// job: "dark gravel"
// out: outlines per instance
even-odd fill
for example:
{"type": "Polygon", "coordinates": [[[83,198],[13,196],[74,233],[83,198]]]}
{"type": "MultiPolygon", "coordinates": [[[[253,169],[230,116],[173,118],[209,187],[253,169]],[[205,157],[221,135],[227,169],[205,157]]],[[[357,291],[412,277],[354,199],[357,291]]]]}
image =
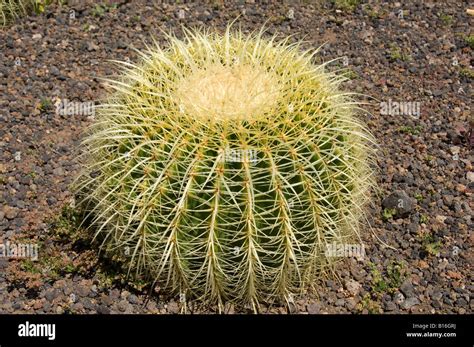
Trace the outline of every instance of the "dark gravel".
{"type": "MultiPolygon", "coordinates": [[[[51,6],[41,15],[22,19],[0,33],[0,240],[14,242],[35,242],[39,244],[39,261],[0,259],[0,313],[150,313],[215,312],[215,308],[182,305],[178,297],[170,298],[159,290],[128,282],[108,260],[99,259],[95,249],[90,250],[83,234],[64,235],[70,226],[66,207],[73,201],[68,186],[77,174],[76,150],[82,132],[92,120],[91,115],[56,115],[54,103],[57,98],[85,102],[101,100],[105,93],[99,77],[112,76],[116,71],[108,59],[133,60],[138,56],[132,48],[142,48],[154,37],[162,44],[164,39],[161,29],[180,31],[180,25],[193,26],[204,25],[219,30],[240,15],[236,23],[247,31],[258,29],[266,21],[269,33],[294,34],[296,39],[306,39],[305,47],[316,47],[326,43],[318,57],[322,62],[345,55],[351,81],[345,82],[348,90],[368,95],[365,119],[380,144],[380,193],[375,197],[364,239],[366,255],[364,259],[347,258],[338,265],[337,275],[321,279],[307,295],[295,298],[289,306],[262,307],[262,312],[281,313],[472,313],[474,308],[472,276],[474,155],[467,139],[472,95],[472,49],[464,38],[472,33],[472,18],[466,14],[467,1],[451,0],[441,2],[419,0],[407,2],[363,1],[354,11],[305,2],[299,5],[271,4],[249,1],[228,3],[174,5],[140,1],[126,2],[100,9],[83,1],[60,7],[51,6]],[[410,102],[420,102],[420,115],[381,115],[381,102],[410,102]],[[407,204],[399,207],[400,198],[407,204]]],[[[227,306],[227,313],[249,312],[245,309],[227,306]]]]}

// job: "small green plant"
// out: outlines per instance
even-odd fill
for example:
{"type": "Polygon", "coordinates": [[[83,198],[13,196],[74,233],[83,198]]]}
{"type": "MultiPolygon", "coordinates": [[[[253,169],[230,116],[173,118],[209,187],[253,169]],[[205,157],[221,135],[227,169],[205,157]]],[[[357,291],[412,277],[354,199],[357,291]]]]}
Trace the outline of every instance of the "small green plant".
{"type": "Polygon", "coordinates": [[[434,242],[429,242],[425,244],[425,249],[428,253],[432,255],[437,255],[438,253],[439,255],[440,249],[442,245],[441,241],[438,241],[434,242]]]}
{"type": "Polygon", "coordinates": [[[392,47],[390,50],[389,55],[390,53],[390,58],[392,61],[401,60],[402,60],[402,56],[401,49],[397,47],[392,47]]]}
{"type": "Polygon", "coordinates": [[[83,145],[83,169],[74,187],[78,203],[107,254],[124,259],[130,274],[142,276],[175,294],[183,294],[189,299],[217,303],[220,310],[225,302],[246,303],[257,309],[259,302],[288,301],[291,295],[302,292],[334,260],[326,254],[326,244],[356,239],[360,220],[374,184],[373,178],[374,142],[371,135],[355,115],[350,99],[337,90],[345,78],[314,64],[310,53],[302,54],[298,45],[263,38],[261,32],[248,37],[240,31],[233,33],[230,27],[224,34],[187,30],[184,42],[169,35],[169,48],[151,47],[135,67],[127,63],[121,79],[108,81],[114,91],[96,114],[97,123],[90,128],[83,145]]]}
{"type": "Polygon", "coordinates": [[[414,198],[415,196],[415,198],[419,203],[423,201],[424,198],[422,194],[420,193],[416,193],[418,194],[415,194],[414,198]]]}
{"type": "Polygon", "coordinates": [[[332,0],[335,7],[337,9],[347,12],[351,12],[355,11],[356,7],[359,5],[360,1],[361,0],[332,0]]]}
{"type": "Polygon", "coordinates": [[[106,12],[106,7],[103,5],[99,4],[95,4],[94,8],[92,10],[92,15],[95,17],[103,17],[106,12]]]}
{"type": "Polygon", "coordinates": [[[421,132],[422,131],[422,127],[420,126],[414,126],[416,127],[408,126],[401,126],[398,130],[402,133],[413,135],[419,135],[421,132]]]}
{"type": "Polygon", "coordinates": [[[445,14],[441,14],[439,17],[443,24],[443,25],[448,26],[450,26],[453,22],[453,16],[445,14]]]}
{"type": "Polygon", "coordinates": [[[468,46],[472,49],[474,49],[474,35],[468,35],[466,36],[465,36],[464,40],[468,46]]]}
{"type": "Polygon", "coordinates": [[[429,221],[429,217],[426,215],[422,214],[420,217],[420,224],[425,224],[429,221]]]}
{"type": "Polygon", "coordinates": [[[376,301],[374,301],[370,294],[366,293],[363,297],[361,301],[358,305],[357,307],[359,312],[361,312],[365,310],[370,314],[376,314],[380,313],[380,308],[381,310],[380,304],[376,301]]]}
{"type": "Polygon", "coordinates": [[[75,235],[78,230],[78,219],[79,217],[77,213],[71,206],[65,205],[62,210],[60,215],[52,222],[53,226],[52,230],[55,236],[61,239],[68,239],[70,240],[75,238],[74,234],[75,235]]]}
{"type": "Polygon", "coordinates": [[[79,267],[76,266],[68,259],[59,254],[51,255],[53,254],[43,254],[39,261],[33,261],[28,259],[21,262],[21,269],[25,272],[29,274],[40,274],[46,278],[50,281],[56,280],[62,277],[67,274],[77,273],[79,271],[79,267]]]}
{"type": "Polygon", "coordinates": [[[51,100],[47,98],[41,98],[40,101],[39,106],[39,110],[43,112],[44,112],[50,109],[51,108],[53,104],[51,100]]]}
{"type": "Polygon", "coordinates": [[[426,234],[422,235],[421,236],[422,248],[427,254],[435,256],[439,254],[442,246],[442,242],[440,240],[436,240],[433,234],[427,232],[426,234]]]}
{"type": "Polygon", "coordinates": [[[369,4],[364,4],[363,7],[364,11],[368,16],[371,20],[381,19],[387,16],[388,12],[386,9],[382,8],[378,8],[373,7],[369,4]]]}
{"type": "Polygon", "coordinates": [[[369,18],[374,19],[372,20],[379,19],[379,15],[380,16],[378,12],[375,10],[370,10],[368,13],[369,18]]]}
{"type": "MultiPolygon", "coordinates": [[[[48,281],[54,281],[67,275],[80,272],[85,274],[88,270],[87,266],[92,267],[88,263],[74,260],[67,256],[63,251],[59,245],[62,243],[72,243],[77,246],[77,242],[82,242],[81,238],[88,234],[78,232],[76,220],[76,213],[72,208],[65,206],[60,215],[49,222],[51,226],[49,237],[55,241],[53,246],[44,247],[44,242],[40,240],[37,241],[41,256],[37,260],[33,261],[29,259],[23,261],[19,264],[21,271],[25,273],[23,276],[38,275],[48,281]]],[[[87,255],[88,252],[84,252],[79,257],[83,255],[87,255]]]]}
{"type": "Polygon", "coordinates": [[[440,253],[442,245],[443,245],[441,241],[440,240],[436,240],[435,236],[430,232],[428,231],[422,231],[419,235],[420,241],[421,239],[421,244],[422,248],[427,254],[436,256],[440,253]]]}
{"type": "Polygon", "coordinates": [[[389,59],[392,61],[396,61],[398,60],[406,62],[406,61],[410,61],[411,59],[410,55],[404,52],[405,51],[396,45],[397,44],[391,43],[389,49],[389,59]]]}
{"type": "Polygon", "coordinates": [[[425,158],[426,163],[427,162],[431,162],[434,161],[435,157],[431,155],[427,155],[425,158]]]}
{"type": "Polygon", "coordinates": [[[22,270],[29,273],[34,274],[41,274],[41,271],[38,262],[33,261],[29,259],[27,259],[22,261],[21,266],[22,270]]]}
{"type": "Polygon", "coordinates": [[[47,6],[51,5],[54,1],[55,0],[31,0],[33,3],[33,10],[36,14],[40,14],[44,12],[46,10],[47,6]]]}
{"type": "Polygon", "coordinates": [[[470,79],[473,79],[474,77],[474,70],[466,67],[467,68],[462,68],[459,70],[459,74],[462,78],[463,77],[470,79]]]}
{"type": "Polygon", "coordinates": [[[371,264],[372,285],[372,287],[373,291],[378,293],[382,292],[386,292],[389,287],[388,283],[385,281],[381,273],[375,266],[375,265],[371,264]]]}
{"type": "Polygon", "coordinates": [[[109,5],[107,4],[95,4],[95,5],[91,12],[94,17],[102,17],[108,12],[117,9],[117,5],[118,4],[114,3],[109,5]]]}
{"type": "Polygon", "coordinates": [[[406,272],[404,264],[396,261],[392,261],[387,267],[384,274],[377,269],[374,263],[369,263],[369,267],[371,272],[372,280],[372,291],[377,294],[390,293],[394,293],[401,285],[406,276],[406,272]]]}
{"type": "Polygon", "coordinates": [[[396,214],[397,210],[395,209],[385,208],[382,213],[382,217],[383,221],[387,221],[391,219],[396,214]]]}
{"type": "Polygon", "coordinates": [[[375,314],[380,313],[381,310],[380,301],[385,294],[393,294],[399,289],[406,277],[406,270],[403,262],[393,261],[382,271],[378,270],[374,263],[369,263],[369,270],[372,278],[371,283],[372,283],[370,292],[365,294],[358,306],[358,310],[361,312],[367,310],[369,314],[375,314]]]}
{"type": "Polygon", "coordinates": [[[389,289],[392,293],[396,291],[402,284],[404,280],[406,277],[406,271],[405,266],[403,262],[393,261],[388,265],[387,270],[388,281],[389,285],[389,289]]]}
{"type": "Polygon", "coordinates": [[[64,272],[67,273],[71,274],[77,272],[77,267],[72,264],[66,264],[66,266],[64,268],[64,272]]]}
{"type": "Polygon", "coordinates": [[[380,15],[378,11],[368,4],[367,4],[363,7],[365,14],[366,12],[369,17],[370,18],[374,20],[379,18],[380,15]]]}

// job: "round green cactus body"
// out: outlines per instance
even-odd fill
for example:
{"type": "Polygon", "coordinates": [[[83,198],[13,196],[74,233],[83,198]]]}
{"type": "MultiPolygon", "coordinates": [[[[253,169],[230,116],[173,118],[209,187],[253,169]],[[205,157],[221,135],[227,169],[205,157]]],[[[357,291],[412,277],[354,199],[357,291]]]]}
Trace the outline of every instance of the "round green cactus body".
{"type": "Polygon", "coordinates": [[[228,30],[223,34],[188,31],[183,41],[170,36],[168,48],[153,47],[143,54],[138,64],[125,63],[122,78],[109,82],[114,91],[98,110],[97,119],[85,140],[85,167],[77,189],[83,192],[96,232],[106,250],[126,255],[130,269],[139,274],[146,274],[171,291],[221,305],[229,301],[254,304],[288,298],[313,283],[321,268],[331,262],[326,250],[329,244],[349,242],[357,237],[359,221],[374,181],[371,166],[374,145],[370,134],[355,116],[356,104],[337,88],[343,79],[312,62],[315,52],[301,51],[299,44],[262,38],[262,33],[247,36],[228,30]]]}

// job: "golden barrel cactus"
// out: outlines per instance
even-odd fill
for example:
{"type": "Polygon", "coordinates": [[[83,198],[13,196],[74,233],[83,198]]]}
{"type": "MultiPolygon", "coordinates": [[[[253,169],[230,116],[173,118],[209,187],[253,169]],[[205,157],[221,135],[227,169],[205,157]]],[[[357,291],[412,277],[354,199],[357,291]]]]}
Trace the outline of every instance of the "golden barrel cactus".
{"type": "Polygon", "coordinates": [[[108,82],[113,91],[98,109],[97,119],[84,140],[84,169],[75,186],[105,251],[125,255],[130,270],[156,281],[173,292],[221,306],[227,302],[247,303],[256,308],[259,302],[290,299],[291,295],[307,288],[330,260],[326,252],[327,244],[348,242],[358,236],[359,223],[373,183],[372,159],[374,152],[373,138],[355,115],[358,106],[349,95],[338,90],[343,78],[314,63],[313,58],[317,51],[302,51],[299,43],[289,45],[289,40],[264,39],[262,31],[248,36],[228,28],[224,34],[187,30],[183,41],[169,34],[167,48],[152,47],[142,54],[138,64],[124,63],[122,77],[108,82]]]}

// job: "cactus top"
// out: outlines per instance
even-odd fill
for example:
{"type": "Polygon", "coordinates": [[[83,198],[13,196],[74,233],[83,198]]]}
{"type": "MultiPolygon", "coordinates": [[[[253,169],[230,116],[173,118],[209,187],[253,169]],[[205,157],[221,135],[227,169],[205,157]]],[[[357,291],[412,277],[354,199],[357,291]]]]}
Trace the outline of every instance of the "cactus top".
{"type": "Polygon", "coordinates": [[[220,63],[198,68],[180,81],[176,89],[176,99],[184,112],[188,112],[194,116],[206,119],[225,120],[230,119],[251,120],[263,115],[271,113],[272,109],[276,107],[281,90],[279,81],[276,74],[261,67],[248,64],[240,64],[235,61],[232,65],[224,65],[220,63]]]}
{"type": "Polygon", "coordinates": [[[316,65],[311,60],[318,50],[302,52],[300,43],[289,44],[289,37],[277,43],[275,38],[267,39],[261,37],[262,33],[247,37],[240,32],[234,33],[227,32],[223,35],[215,33],[187,32],[183,41],[170,35],[168,48],[154,47],[143,53],[140,64],[123,63],[126,68],[121,80],[109,81],[111,87],[116,89],[118,98],[112,104],[126,104],[142,114],[150,120],[172,119],[184,126],[189,125],[194,128],[193,121],[209,123],[229,124],[233,127],[242,122],[253,123],[260,120],[267,124],[274,124],[279,121],[284,121],[291,114],[296,115],[313,104],[325,107],[342,99],[335,92],[334,76],[324,72],[324,65],[316,65]]]}

